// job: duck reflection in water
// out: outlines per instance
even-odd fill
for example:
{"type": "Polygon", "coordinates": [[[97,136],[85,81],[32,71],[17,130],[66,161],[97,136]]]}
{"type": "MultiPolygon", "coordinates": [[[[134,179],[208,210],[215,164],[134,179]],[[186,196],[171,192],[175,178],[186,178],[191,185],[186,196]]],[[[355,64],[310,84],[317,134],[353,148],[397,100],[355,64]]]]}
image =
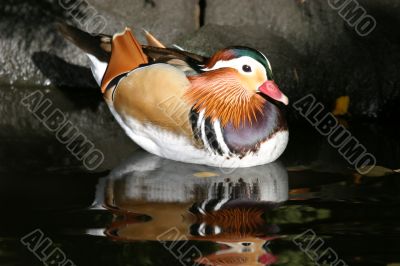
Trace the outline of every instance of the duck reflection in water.
{"type": "Polygon", "coordinates": [[[199,165],[181,163],[161,158],[143,151],[139,151],[122,165],[113,170],[105,181],[97,199],[103,206],[114,214],[114,219],[105,231],[107,236],[115,240],[134,241],[144,240],[164,242],[182,240],[208,241],[216,244],[218,251],[200,258],[194,258],[194,262],[207,265],[265,265],[273,263],[278,259],[264,248],[267,242],[278,237],[279,228],[266,220],[266,213],[276,207],[288,198],[288,177],[285,168],[278,162],[249,168],[225,169],[199,165]]]}

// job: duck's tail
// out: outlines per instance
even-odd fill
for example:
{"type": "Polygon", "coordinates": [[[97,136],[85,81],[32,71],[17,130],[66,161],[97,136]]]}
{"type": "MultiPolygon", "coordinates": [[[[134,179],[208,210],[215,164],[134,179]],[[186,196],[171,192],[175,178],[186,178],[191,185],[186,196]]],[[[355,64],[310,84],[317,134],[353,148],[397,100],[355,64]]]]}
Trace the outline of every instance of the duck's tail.
{"type": "Polygon", "coordinates": [[[99,86],[101,86],[101,82],[108,66],[111,57],[112,45],[112,36],[105,35],[101,34],[97,35],[92,35],[79,29],[69,25],[62,23],[57,23],[58,29],[63,35],[66,39],[70,41],[86,53],[90,60],[92,73],[99,86]]]}
{"type": "MultiPolygon", "coordinates": [[[[110,36],[101,34],[97,35],[93,35],[66,24],[59,24],[58,27],[61,33],[69,40],[86,52],[91,62],[91,66],[92,72],[103,93],[104,93],[112,80],[122,74],[130,71],[141,65],[148,63],[148,59],[140,44],[134,36],[129,28],[127,28],[121,33],[110,36]]],[[[154,46],[163,47],[163,45],[149,33],[145,32],[146,38],[149,44],[154,46]]]]}

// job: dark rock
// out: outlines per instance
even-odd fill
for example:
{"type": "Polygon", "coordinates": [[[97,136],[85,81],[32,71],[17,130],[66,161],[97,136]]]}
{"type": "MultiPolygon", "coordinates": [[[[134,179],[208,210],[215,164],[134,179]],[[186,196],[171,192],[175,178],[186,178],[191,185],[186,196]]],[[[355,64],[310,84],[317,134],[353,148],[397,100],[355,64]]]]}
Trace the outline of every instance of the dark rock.
{"type": "Polygon", "coordinates": [[[259,25],[259,32],[261,33],[266,30],[274,32],[278,35],[286,39],[293,44],[295,48],[304,53],[308,50],[313,50],[317,47],[323,46],[328,36],[332,45],[340,40],[340,35],[343,31],[343,22],[334,10],[332,10],[326,1],[316,1],[276,0],[271,0],[267,1],[259,0],[242,1],[238,0],[218,0],[214,1],[208,1],[205,18],[205,24],[212,24],[238,26],[259,25]]]}
{"type": "Polygon", "coordinates": [[[137,145],[128,137],[112,116],[103,100],[100,104],[95,95],[88,94],[85,89],[69,91],[58,88],[51,86],[17,86],[2,86],[0,90],[0,97],[1,101],[0,108],[0,160],[7,163],[0,166],[0,172],[6,168],[15,171],[23,171],[27,169],[43,170],[60,169],[84,169],[82,161],[76,159],[71,153],[66,146],[57,140],[56,133],[47,128],[42,121],[57,107],[76,129],[85,136],[104,156],[104,161],[96,171],[113,168],[117,163],[137,149],[137,145]],[[41,121],[25,106],[20,101],[34,92],[39,92],[43,94],[43,99],[51,103],[47,110],[42,111],[46,115],[41,121]],[[92,108],[83,108],[84,103],[92,108]]]}
{"type": "MultiPolygon", "coordinates": [[[[0,2],[0,51],[0,84],[26,84],[47,85],[51,83],[58,85],[83,86],[81,87],[95,86],[91,77],[83,74],[80,79],[74,79],[73,83],[69,84],[73,79],[60,80],[59,76],[65,75],[69,77],[78,75],[77,69],[65,68],[66,64],[55,66],[53,61],[47,62],[48,57],[42,59],[37,53],[45,53],[56,56],[70,64],[80,66],[87,65],[87,58],[81,51],[65,40],[57,31],[55,22],[62,21],[75,25],[87,31],[94,32],[99,31],[110,34],[121,31],[127,26],[134,28],[140,34],[142,28],[149,30],[167,44],[171,44],[179,37],[196,29],[196,1],[179,0],[161,1],[154,0],[132,1],[119,0],[115,1],[109,1],[91,0],[87,1],[71,0],[45,0],[37,1],[5,0],[0,2]],[[42,70],[51,66],[54,74],[58,72],[56,76],[41,72],[40,65],[42,70]],[[53,83],[56,78],[58,83],[53,83]]],[[[138,38],[143,41],[142,35],[138,38]]]]}
{"type": "MultiPolygon", "coordinates": [[[[205,24],[211,24],[228,25],[227,30],[236,31],[239,35],[248,28],[254,31],[254,27],[258,27],[259,36],[263,36],[266,31],[272,32],[283,39],[301,54],[303,62],[295,62],[298,66],[299,86],[294,90],[290,89],[287,93],[293,101],[311,92],[330,109],[336,98],[342,95],[349,95],[351,101],[350,112],[354,115],[392,119],[400,113],[400,93],[398,89],[400,81],[400,48],[398,27],[400,18],[400,4],[393,1],[375,1],[369,0],[359,1],[360,5],[376,20],[377,25],[370,35],[363,37],[358,35],[355,29],[349,26],[340,15],[338,10],[332,9],[328,1],[262,0],[241,1],[237,0],[218,0],[207,2],[205,24]]],[[[278,51],[283,56],[287,53],[283,47],[278,51]]],[[[278,69],[274,73],[279,76],[278,69]]]]}
{"type": "MultiPolygon", "coordinates": [[[[346,37],[347,24],[339,14],[339,10],[333,9],[329,4],[332,0],[311,1],[309,0],[255,0],[244,1],[236,0],[216,0],[212,1],[208,1],[205,17],[205,24],[212,24],[236,26],[256,25],[260,25],[260,31],[269,30],[286,39],[293,44],[295,48],[304,53],[308,51],[312,52],[318,49],[327,49],[333,46],[340,45],[346,37]]],[[[372,15],[377,21],[378,26],[382,26],[385,21],[394,20],[398,22],[398,18],[400,13],[400,3],[388,0],[383,1],[365,0],[358,1],[361,7],[365,8],[368,14],[372,15]]],[[[385,27],[385,31],[399,34],[393,24],[389,29],[385,27]]],[[[383,31],[382,27],[379,31],[383,31]]]]}
{"type": "MultiPolygon", "coordinates": [[[[94,0],[87,0],[99,13],[107,18],[106,33],[114,33],[120,31],[126,26],[130,26],[138,32],[145,29],[151,32],[164,43],[169,45],[175,42],[176,38],[192,32],[198,28],[198,16],[196,12],[198,8],[196,0],[144,0],[138,1],[116,0],[112,1],[94,0]]],[[[143,37],[138,39],[144,41],[143,37]]]]}

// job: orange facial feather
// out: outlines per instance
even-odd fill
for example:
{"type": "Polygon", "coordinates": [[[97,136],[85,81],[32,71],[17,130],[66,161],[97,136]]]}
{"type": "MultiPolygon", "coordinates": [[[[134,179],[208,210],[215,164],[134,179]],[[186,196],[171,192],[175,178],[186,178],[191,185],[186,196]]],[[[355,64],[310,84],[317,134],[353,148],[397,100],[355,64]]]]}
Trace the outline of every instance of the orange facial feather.
{"type": "Polygon", "coordinates": [[[253,121],[257,121],[257,114],[261,113],[265,100],[262,96],[252,93],[243,86],[236,70],[228,68],[221,68],[194,76],[188,77],[192,87],[183,95],[189,104],[193,105],[194,109],[199,112],[205,109],[205,117],[209,118],[213,121],[219,119],[222,126],[226,126],[228,123],[232,123],[235,128],[243,127],[247,124],[251,125],[253,121]]]}

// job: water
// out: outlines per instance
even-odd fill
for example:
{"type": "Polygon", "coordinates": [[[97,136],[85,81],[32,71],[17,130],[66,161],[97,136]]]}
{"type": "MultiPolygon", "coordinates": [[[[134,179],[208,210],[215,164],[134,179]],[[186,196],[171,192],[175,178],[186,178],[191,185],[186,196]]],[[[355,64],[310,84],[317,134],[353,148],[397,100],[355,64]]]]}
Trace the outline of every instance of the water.
{"type": "MultiPolygon", "coordinates": [[[[279,162],[253,168],[230,170],[180,163],[162,159],[139,150],[128,152],[123,144],[105,151],[111,165],[95,173],[86,171],[62,146],[50,137],[45,139],[2,134],[1,146],[1,172],[0,196],[3,204],[0,222],[0,265],[44,265],[49,254],[64,254],[66,265],[139,265],[194,265],[201,262],[216,265],[316,265],[326,259],[339,265],[398,265],[400,261],[400,174],[394,172],[383,176],[380,170],[373,176],[360,176],[310,125],[292,123],[289,147],[279,162]],[[47,242],[41,242],[47,237],[53,243],[46,248],[47,242]],[[330,251],[318,260],[317,255],[330,251]],[[307,250],[303,249],[310,243],[315,243],[307,250]]],[[[369,123],[356,123],[350,121],[348,125],[350,131],[376,156],[379,165],[394,169],[399,169],[400,146],[397,140],[399,128],[369,123]]],[[[105,142],[113,143],[111,138],[105,142]]],[[[47,264],[52,265],[49,258],[47,264]]]]}

